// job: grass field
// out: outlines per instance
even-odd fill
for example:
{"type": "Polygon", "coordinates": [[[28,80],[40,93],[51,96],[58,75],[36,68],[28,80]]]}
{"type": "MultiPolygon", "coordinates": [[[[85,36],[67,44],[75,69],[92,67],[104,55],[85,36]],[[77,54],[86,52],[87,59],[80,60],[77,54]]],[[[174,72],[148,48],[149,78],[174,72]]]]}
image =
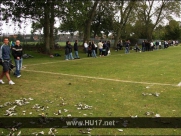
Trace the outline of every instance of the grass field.
{"type": "MultiPolygon", "coordinates": [[[[180,61],[181,51],[181,46],[177,46],[151,52],[147,52],[137,53],[133,51],[129,54],[124,54],[124,51],[111,51],[111,55],[106,57],[88,58],[81,50],[79,54],[82,59],[65,61],[64,56],[51,58],[45,55],[30,51],[25,53],[32,54],[35,58],[24,59],[23,63],[22,78],[16,78],[11,74],[12,79],[16,84],[12,86],[7,84],[7,79],[4,78],[5,85],[0,85],[0,105],[7,104],[6,106],[0,108],[0,117],[5,117],[4,115],[7,109],[14,106],[14,104],[9,105],[6,102],[13,102],[18,99],[27,98],[33,98],[28,104],[16,107],[16,117],[37,117],[45,114],[49,117],[66,117],[70,114],[74,117],[128,117],[132,116],[147,117],[146,112],[153,112],[153,114],[148,117],[154,117],[157,113],[162,117],[181,117],[181,110],[180,106],[181,102],[181,88],[177,86],[180,81],[181,83],[181,65],[180,61]],[[79,103],[85,104],[93,107],[91,109],[83,110],[78,110],[75,105],[79,103]],[[35,104],[38,104],[45,109],[39,110],[32,108],[35,104]],[[55,115],[59,109],[63,112],[59,115],[55,115]],[[65,109],[69,110],[66,112],[63,110],[65,109]],[[160,94],[157,96],[153,95],[155,94],[160,94]]],[[[170,128],[166,129],[162,128],[132,128],[120,127],[123,131],[119,132],[118,128],[94,128],[91,130],[91,135],[172,135],[181,135],[181,130],[178,128],[170,128]]],[[[90,135],[90,134],[82,134],[82,128],[57,128],[57,135],[90,135]]],[[[16,134],[21,131],[21,135],[36,135],[32,132],[43,132],[48,135],[49,128],[23,128],[13,132],[11,132],[16,134]]],[[[9,134],[11,130],[4,129],[0,129],[0,136],[5,136],[9,134]]],[[[54,51],[62,54],[65,52],[63,51],[54,51]]]]}

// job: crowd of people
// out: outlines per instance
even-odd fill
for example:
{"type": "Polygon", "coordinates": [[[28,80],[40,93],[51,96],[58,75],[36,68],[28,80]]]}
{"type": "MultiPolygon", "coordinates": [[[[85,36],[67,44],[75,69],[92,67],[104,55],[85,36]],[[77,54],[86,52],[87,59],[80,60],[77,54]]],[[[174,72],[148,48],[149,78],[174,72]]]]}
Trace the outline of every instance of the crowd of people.
{"type": "Polygon", "coordinates": [[[160,49],[164,49],[169,48],[167,47],[174,45],[172,46],[177,45],[178,45],[178,41],[169,41],[171,40],[167,41],[166,40],[162,42],[163,41],[150,41],[150,42],[146,40],[143,40],[142,42],[141,49],[143,52],[147,51],[151,51],[160,49]]]}
{"type": "MultiPolygon", "coordinates": [[[[178,41],[165,41],[167,40],[160,42],[162,41],[150,41],[150,42],[147,40],[143,40],[141,44],[141,47],[139,47],[138,43],[135,43],[134,47],[133,45],[133,50],[135,50],[137,52],[154,51],[152,50],[164,49],[168,48],[170,46],[174,45],[178,45],[178,41]]],[[[117,46],[116,51],[125,49],[125,53],[129,53],[131,43],[128,39],[127,41],[123,43],[121,39],[117,44],[117,46]]]]}
{"type": "MultiPolygon", "coordinates": [[[[85,41],[84,44],[84,51],[87,55],[87,57],[92,57],[97,58],[97,56],[106,56],[110,54],[110,41],[99,41],[97,45],[94,41],[88,41],[90,42],[85,41]]],[[[70,42],[71,41],[67,41],[65,47],[65,60],[81,59],[80,58],[78,54],[78,40],[75,40],[73,47],[70,42]],[[73,52],[73,48],[74,50],[74,57],[72,53],[73,52]]]]}
{"type": "Polygon", "coordinates": [[[94,41],[89,41],[89,42],[88,44],[86,40],[84,43],[84,50],[88,57],[94,57],[96,58],[98,54],[101,58],[101,56],[106,56],[110,54],[110,48],[111,44],[110,46],[110,41],[99,41],[98,44],[95,44],[94,41]],[[99,50],[99,54],[98,52],[99,50]]]}
{"type": "MultiPolygon", "coordinates": [[[[137,52],[153,51],[154,50],[163,49],[167,48],[172,45],[177,45],[178,43],[178,41],[165,41],[167,40],[163,41],[165,42],[157,41],[152,42],[154,41],[143,40],[141,44],[141,47],[139,47],[138,43],[135,43],[134,47],[133,44],[132,46],[130,40],[124,41],[124,43],[122,40],[118,41],[115,51],[124,50],[125,50],[125,54],[131,53],[130,52],[131,49],[136,51],[137,52]]],[[[84,49],[84,51],[87,55],[87,57],[92,57],[96,58],[98,56],[103,57],[101,56],[106,56],[110,55],[111,52],[110,51],[111,46],[110,41],[102,41],[100,40],[97,45],[94,41],[88,41],[90,42],[85,41],[83,45],[84,49]]],[[[76,39],[73,48],[69,41],[66,42],[65,51],[65,60],[81,59],[80,58],[78,54],[78,42],[76,39]],[[74,58],[72,52],[74,48],[74,58]]]]}

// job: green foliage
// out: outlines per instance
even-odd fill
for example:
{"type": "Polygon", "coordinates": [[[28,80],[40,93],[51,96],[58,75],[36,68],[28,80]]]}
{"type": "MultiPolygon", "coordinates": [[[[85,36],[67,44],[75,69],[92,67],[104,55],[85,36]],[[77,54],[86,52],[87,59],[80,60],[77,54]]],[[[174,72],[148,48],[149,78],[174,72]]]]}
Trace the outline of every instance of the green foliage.
{"type": "Polygon", "coordinates": [[[179,25],[179,22],[175,21],[176,20],[171,20],[169,23],[169,25],[165,26],[165,39],[167,39],[178,40],[181,36],[181,29],[179,25]]]}

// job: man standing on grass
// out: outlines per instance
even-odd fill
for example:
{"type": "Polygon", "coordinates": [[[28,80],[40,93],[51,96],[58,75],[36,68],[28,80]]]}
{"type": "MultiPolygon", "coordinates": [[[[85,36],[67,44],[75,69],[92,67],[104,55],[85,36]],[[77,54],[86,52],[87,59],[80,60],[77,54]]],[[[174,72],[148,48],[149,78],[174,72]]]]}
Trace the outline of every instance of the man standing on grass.
{"type": "Polygon", "coordinates": [[[5,75],[8,80],[10,85],[16,84],[11,80],[9,72],[10,64],[10,52],[11,54],[10,50],[10,46],[8,45],[9,41],[8,38],[4,38],[3,42],[5,43],[1,46],[0,51],[0,58],[2,61],[3,70],[0,76],[0,84],[4,84],[3,80],[2,80],[4,76],[5,75]]]}
{"type": "Polygon", "coordinates": [[[102,40],[101,42],[100,40],[98,44],[99,52],[100,58],[102,56],[102,52],[103,46],[102,40]]]}
{"type": "Polygon", "coordinates": [[[78,54],[78,41],[76,39],[74,45],[74,49],[75,57],[73,58],[77,59],[81,59],[80,58],[78,54]]]}
{"type": "Polygon", "coordinates": [[[14,47],[12,47],[12,54],[14,58],[16,69],[16,70],[15,74],[18,79],[21,75],[20,72],[22,65],[22,61],[23,49],[21,45],[20,46],[20,41],[18,40],[16,40],[16,43],[14,47]]]}
{"type": "Polygon", "coordinates": [[[130,43],[130,41],[128,40],[126,41],[125,50],[125,54],[129,53],[130,43]]]}

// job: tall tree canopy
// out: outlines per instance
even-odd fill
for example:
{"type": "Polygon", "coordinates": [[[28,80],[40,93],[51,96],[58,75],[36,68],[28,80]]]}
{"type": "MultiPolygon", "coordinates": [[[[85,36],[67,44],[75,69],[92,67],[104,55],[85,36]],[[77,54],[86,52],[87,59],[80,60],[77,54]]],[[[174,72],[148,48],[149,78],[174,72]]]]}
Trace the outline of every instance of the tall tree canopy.
{"type": "Polygon", "coordinates": [[[150,0],[152,1],[139,1],[138,9],[137,16],[137,25],[141,24],[141,29],[140,34],[141,38],[145,38],[149,40],[153,40],[152,39],[153,30],[161,23],[164,23],[165,19],[169,20],[173,18],[172,17],[171,15],[173,14],[177,16],[181,15],[180,14],[180,1],[176,0],[166,0],[154,1],[150,0]]]}

